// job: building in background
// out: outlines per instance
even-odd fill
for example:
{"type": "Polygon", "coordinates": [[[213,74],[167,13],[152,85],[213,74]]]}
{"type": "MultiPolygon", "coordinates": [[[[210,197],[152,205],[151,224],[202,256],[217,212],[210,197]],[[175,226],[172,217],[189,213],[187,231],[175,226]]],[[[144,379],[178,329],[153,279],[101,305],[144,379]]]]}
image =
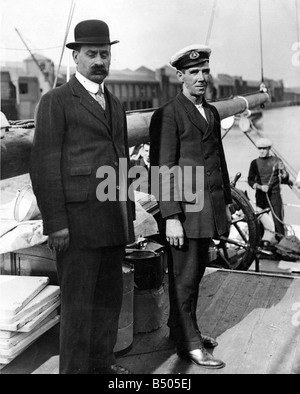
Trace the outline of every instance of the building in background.
{"type": "MultiPolygon", "coordinates": [[[[38,54],[33,54],[20,64],[16,63],[7,64],[1,67],[1,110],[9,120],[34,118],[36,106],[41,96],[53,88],[56,75],[55,66],[51,59],[38,54]]],[[[133,71],[129,69],[121,70],[111,70],[109,76],[105,82],[110,91],[118,97],[127,111],[155,108],[165,103],[175,96],[181,90],[181,86],[172,67],[166,65],[154,71],[143,66],[133,71]]],[[[259,92],[261,81],[248,81],[239,76],[232,76],[225,74],[219,74],[215,76],[211,76],[206,96],[209,101],[228,98],[238,95],[244,95],[259,92]]],[[[282,80],[276,81],[269,79],[264,79],[271,98],[271,104],[300,105],[300,89],[285,89],[282,80]]],[[[56,81],[56,86],[66,83],[67,73],[66,67],[62,67],[56,81]]],[[[76,71],[73,66],[70,71],[70,76],[76,71]]]]}

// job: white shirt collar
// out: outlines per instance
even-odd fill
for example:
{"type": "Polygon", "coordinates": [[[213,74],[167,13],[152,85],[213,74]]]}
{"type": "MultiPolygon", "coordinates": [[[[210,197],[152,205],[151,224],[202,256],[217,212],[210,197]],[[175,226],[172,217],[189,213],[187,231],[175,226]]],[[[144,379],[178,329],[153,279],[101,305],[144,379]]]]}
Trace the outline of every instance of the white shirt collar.
{"type": "Polygon", "coordinates": [[[203,103],[199,104],[195,104],[195,105],[197,109],[203,117],[207,120],[205,112],[203,105],[203,103]]]}
{"type": "MultiPolygon", "coordinates": [[[[98,92],[99,88],[99,84],[96,83],[90,80],[85,77],[80,73],[76,70],[76,71],[75,75],[78,80],[89,93],[95,94],[98,92]]],[[[104,82],[102,82],[101,86],[103,93],[104,91],[104,82]]]]}

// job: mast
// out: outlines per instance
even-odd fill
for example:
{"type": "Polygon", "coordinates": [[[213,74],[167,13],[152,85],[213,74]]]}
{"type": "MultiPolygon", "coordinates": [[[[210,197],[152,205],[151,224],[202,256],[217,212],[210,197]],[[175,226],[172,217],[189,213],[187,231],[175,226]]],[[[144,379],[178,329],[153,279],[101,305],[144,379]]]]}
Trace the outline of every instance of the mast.
{"type": "Polygon", "coordinates": [[[50,86],[50,80],[49,82],[48,76],[43,69],[39,63],[35,56],[32,52],[23,38],[20,32],[19,32],[17,28],[15,28],[15,30],[19,36],[21,40],[30,54],[33,60],[46,79],[50,86]]]}
{"type": "Polygon", "coordinates": [[[65,47],[68,35],[72,20],[74,12],[76,5],[76,0],[72,0],[68,19],[67,24],[64,40],[63,42],[61,54],[58,68],[54,83],[53,88],[55,88],[56,87],[59,73],[64,52],[65,47]]]}
{"type": "Polygon", "coordinates": [[[262,23],[261,6],[261,0],[259,0],[259,22],[260,40],[260,49],[261,67],[261,83],[264,83],[264,78],[263,61],[263,53],[262,36],[262,23]]]}
{"type": "Polygon", "coordinates": [[[217,0],[214,0],[214,2],[211,15],[210,22],[209,21],[209,26],[206,39],[205,44],[208,45],[209,45],[210,38],[213,24],[215,12],[217,4],[217,0]]]}
{"type": "Polygon", "coordinates": [[[297,34],[297,41],[299,44],[300,46],[300,27],[299,29],[300,22],[300,18],[299,13],[300,11],[298,7],[298,0],[295,0],[296,10],[296,18],[297,34]]]}

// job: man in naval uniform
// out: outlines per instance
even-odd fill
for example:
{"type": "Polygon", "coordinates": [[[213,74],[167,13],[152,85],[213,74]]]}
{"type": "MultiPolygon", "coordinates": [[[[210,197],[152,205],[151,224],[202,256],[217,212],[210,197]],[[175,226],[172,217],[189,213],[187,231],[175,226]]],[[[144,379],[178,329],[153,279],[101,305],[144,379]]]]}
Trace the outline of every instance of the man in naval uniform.
{"type": "Polygon", "coordinates": [[[222,368],[225,364],[211,355],[205,348],[216,347],[217,343],[214,339],[202,334],[198,326],[196,314],[199,285],[207,266],[209,246],[212,239],[228,232],[230,220],[229,206],[232,202],[229,179],[221,137],[220,118],[216,108],[208,104],[204,97],[208,85],[210,48],[201,44],[185,47],[172,57],[170,63],[176,70],[177,78],[182,84],[182,90],[177,96],[154,113],[150,124],[150,161],[152,174],[155,167],[172,169],[177,168],[184,173],[184,169],[191,168],[194,175],[197,169],[202,169],[203,181],[200,191],[195,178],[183,181],[183,193],[177,193],[182,185],[177,183],[178,177],[170,175],[170,198],[166,199],[162,192],[162,187],[165,181],[160,178],[158,198],[162,220],[161,231],[165,236],[169,259],[169,284],[170,312],[168,324],[170,328],[170,336],[175,340],[178,356],[205,368],[222,368]],[[197,199],[185,198],[195,191],[199,193],[197,199]]]}

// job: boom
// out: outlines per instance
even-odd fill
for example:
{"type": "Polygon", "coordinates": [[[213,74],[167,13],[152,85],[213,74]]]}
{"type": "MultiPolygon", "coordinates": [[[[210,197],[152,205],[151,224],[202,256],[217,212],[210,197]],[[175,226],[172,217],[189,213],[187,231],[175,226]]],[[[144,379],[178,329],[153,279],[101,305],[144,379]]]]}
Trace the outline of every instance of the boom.
{"type": "MultiPolygon", "coordinates": [[[[25,129],[20,127],[11,129],[1,140],[1,179],[5,179],[28,173],[31,148],[34,134],[34,129],[25,129]]],[[[217,108],[221,119],[244,112],[246,109],[250,109],[262,105],[268,101],[269,97],[267,93],[258,93],[244,97],[238,96],[232,99],[210,103],[217,108]]],[[[127,116],[128,132],[129,146],[135,146],[149,141],[149,126],[154,109],[147,110],[128,112],[127,116]]]]}

